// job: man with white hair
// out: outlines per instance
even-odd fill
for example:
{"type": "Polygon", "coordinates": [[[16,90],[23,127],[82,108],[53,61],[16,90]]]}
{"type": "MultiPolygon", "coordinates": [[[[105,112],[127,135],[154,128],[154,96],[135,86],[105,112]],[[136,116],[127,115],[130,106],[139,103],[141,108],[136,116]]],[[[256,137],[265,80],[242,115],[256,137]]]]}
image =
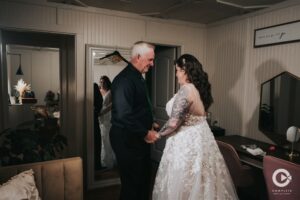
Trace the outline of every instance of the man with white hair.
{"type": "Polygon", "coordinates": [[[145,42],[138,42],[133,45],[132,50],[130,64],[117,75],[113,81],[111,90],[112,96],[112,115],[111,120],[112,126],[110,130],[110,139],[112,147],[115,153],[119,169],[121,181],[121,187],[120,200],[148,200],[149,197],[151,165],[150,154],[150,143],[153,143],[158,137],[157,132],[153,130],[153,122],[152,109],[145,81],[142,74],[148,72],[149,68],[153,66],[154,58],[155,54],[153,45],[145,42]]]}

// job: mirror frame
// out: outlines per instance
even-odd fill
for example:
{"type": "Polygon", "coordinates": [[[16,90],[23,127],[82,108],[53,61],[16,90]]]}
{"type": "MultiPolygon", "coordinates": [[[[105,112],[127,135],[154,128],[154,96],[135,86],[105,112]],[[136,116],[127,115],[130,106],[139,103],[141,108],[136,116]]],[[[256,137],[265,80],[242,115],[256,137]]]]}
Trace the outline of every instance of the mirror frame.
{"type": "Polygon", "coordinates": [[[130,49],[125,47],[118,47],[106,46],[100,45],[86,44],[86,78],[85,76],[86,83],[86,89],[85,87],[86,93],[85,105],[86,111],[85,109],[86,129],[86,140],[87,166],[86,170],[87,178],[87,188],[90,189],[94,188],[120,184],[120,178],[114,178],[103,180],[95,180],[94,159],[94,144],[93,140],[94,138],[93,131],[94,133],[93,118],[93,81],[94,77],[93,60],[93,51],[98,50],[121,50],[125,50],[130,52],[130,49]]]}

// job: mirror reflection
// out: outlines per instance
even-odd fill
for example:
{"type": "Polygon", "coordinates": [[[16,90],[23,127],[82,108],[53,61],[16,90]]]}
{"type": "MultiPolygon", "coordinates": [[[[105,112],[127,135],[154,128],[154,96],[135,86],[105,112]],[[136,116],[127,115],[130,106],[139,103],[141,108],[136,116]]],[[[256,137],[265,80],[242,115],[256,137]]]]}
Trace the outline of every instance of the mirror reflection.
{"type": "Polygon", "coordinates": [[[116,160],[112,148],[110,144],[109,133],[111,125],[110,121],[111,119],[111,110],[112,104],[111,93],[110,88],[111,90],[111,81],[108,76],[104,75],[100,77],[99,86],[101,95],[103,99],[102,108],[99,114],[99,119],[101,135],[102,140],[101,157],[101,166],[108,169],[112,169],[116,164],[116,160]]]}
{"type": "Polygon", "coordinates": [[[300,127],[300,112],[298,112],[300,108],[300,79],[294,75],[287,72],[282,72],[282,73],[265,82],[261,86],[261,98],[259,110],[259,129],[275,143],[283,145],[286,141],[286,133],[288,128],[292,126],[300,127]]]}
{"type": "Polygon", "coordinates": [[[7,84],[8,103],[7,116],[8,123],[6,124],[8,128],[1,132],[1,150],[3,153],[0,160],[0,165],[5,166],[43,161],[56,159],[64,157],[65,151],[67,144],[67,138],[60,134],[60,82],[60,76],[59,49],[30,46],[12,45],[6,45],[5,50],[6,54],[7,84]]]}
{"type": "Polygon", "coordinates": [[[94,88],[94,151],[95,181],[105,182],[107,181],[118,180],[119,178],[115,156],[111,147],[109,136],[109,132],[111,125],[110,121],[111,119],[111,95],[110,91],[111,83],[116,75],[123,69],[127,66],[124,58],[128,60],[130,55],[130,51],[126,49],[106,48],[93,48],[92,53],[93,82],[95,87],[99,90],[97,92],[94,88]],[[96,107],[100,110],[95,112],[96,107]],[[97,97],[99,93],[102,97],[97,97]],[[118,55],[122,55],[121,57],[118,55]]]}
{"type": "Polygon", "coordinates": [[[6,45],[7,58],[6,56],[7,63],[7,67],[9,106],[9,127],[15,127],[27,121],[34,120],[38,118],[42,118],[49,119],[48,123],[53,123],[54,127],[58,125],[60,116],[59,107],[60,85],[59,62],[59,48],[50,48],[29,46],[17,45],[6,45]]]}

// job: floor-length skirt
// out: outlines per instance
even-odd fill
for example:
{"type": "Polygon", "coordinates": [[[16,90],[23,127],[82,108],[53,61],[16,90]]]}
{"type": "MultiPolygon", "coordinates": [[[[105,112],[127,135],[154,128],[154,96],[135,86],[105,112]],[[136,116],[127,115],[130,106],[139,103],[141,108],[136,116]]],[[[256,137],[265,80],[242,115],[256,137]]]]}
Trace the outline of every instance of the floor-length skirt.
{"type": "Polygon", "coordinates": [[[115,156],[112,149],[109,137],[110,127],[111,129],[110,117],[110,113],[111,112],[107,113],[102,117],[100,119],[100,125],[102,140],[102,141],[101,162],[104,167],[111,168],[115,165],[115,156]]]}
{"type": "Polygon", "coordinates": [[[175,133],[167,138],[166,144],[156,177],[152,198],[155,200],[215,200],[238,199],[231,177],[212,133],[205,119],[204,120],[194,125],[188,126],[183,126],[175,133]]]}

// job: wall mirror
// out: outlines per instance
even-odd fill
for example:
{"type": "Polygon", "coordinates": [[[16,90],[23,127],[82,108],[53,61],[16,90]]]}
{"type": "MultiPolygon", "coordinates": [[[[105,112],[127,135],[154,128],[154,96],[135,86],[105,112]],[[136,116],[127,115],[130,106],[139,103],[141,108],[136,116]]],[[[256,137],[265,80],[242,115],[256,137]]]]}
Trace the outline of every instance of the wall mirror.
{"type": "MultiPolygon", "coordinates": [[[[94,92],[93,87],[95,82],[99,90],[103,85],[101,77],[105,76],[112,82],[114,78],[120,71],[126,67],[127,63],[118,57],[113,55],[107,57],[105,56],[110,55],[116,51],[120,53],[128,61],[130,57],[130,50],[125,48],[104,47],[102,46],[86,45],[86,84],[87,98],[86,102],[87,136],[87,160],[88,188],[98,187],[120,183],[116,160],[110,145],[109,137],[110,121],[110,111],[105,113],[101,112],[100,116],[94,117],[93,106],[98,103],[94,101],[94,92]],[[98,125],[100,127],[101,137],[100,142],[96,129],[98,125]],[[101,141],[101,150],[98,146],[101,141]],[[99,124],[97,124],[95,120],[99,120],[99,124]]],[[[101,91],[105,103],[110,102],[104,99],[108,96],[101,91]]],[[[103,104],[102,111],[107,107],[103,104]]]]}
{"type": "Polygon", "coordinates": [[[34,120],[34,113],[39,112],[35,109],[46,112],[47,116],[54,119],[59,119],[60,112],[59,105],[60,84],[59,49],[57,48],[52,48],[18,45],[6,45],[7,77],[7,81],[9,101],[9,127],[16,127],[26,121],[34,120]]]}
{"type": "MultiPolygon", "coordinates": [[[[1,77],[0,92],[2,98],[0,98],[0,126],[1,136],[7,138],[6,136],[14,133],[15,128],[17,128],[19,139],[29,140],[25,131],[30,131],[32,141],[39,141],[30,143],[33,150],[38,149],[37,151],[31,151],[35,156],[26,157],[22,156],[16,162],[15,158],[7,159],[0,164],[8,165],[35,162],[60,158],[70,155],[78,154],[78,137],[76,127],[74,123],[77,111],[75,104],[76,100],[75,75],[76,71],[75,58],[75,36],[56,33],[50,33],[21,30],[8,30],[0,29],[0,73],[1,77]],[[44,154],[45,148],[40,148],[40,141],[35,138],[42,138],[46,140],[46,144],[51,143],[58,133],[68,144],[62,148],[64,151],[59,154],[44,154]],[[26,86],[26,91],[20,89],[22,85],[28,86],[30,83],[30,88],[26,86]],[[73,112],[65,112],[71,108],[73,112]],[[15,86],[19,86],[17,90],[15,86]]],[[[22,143],[19,147],[25,148],[25,151],[20,151],[23,156],[28,145],[22,143]]],[[[6,140],[10,143],[14,140],[6,140]]],[[[7,158],[12,157],[8,153],[7,158]]]]}
{"type": "MultiPolygon", "coordinates": [[[[286,139],[286,133],[288,128],[292,126],[300,127],[300,79],[294,75],[288,72],[282,72],[282,73],[261,84],[261,98],[259,110],[259,129],[274,142],[278,145],[284,147],[288,148],[288,143],[286,139]]],[[[299,151],[300,147],[299,143],[295,145],[295,149],[299,151]]]]}

